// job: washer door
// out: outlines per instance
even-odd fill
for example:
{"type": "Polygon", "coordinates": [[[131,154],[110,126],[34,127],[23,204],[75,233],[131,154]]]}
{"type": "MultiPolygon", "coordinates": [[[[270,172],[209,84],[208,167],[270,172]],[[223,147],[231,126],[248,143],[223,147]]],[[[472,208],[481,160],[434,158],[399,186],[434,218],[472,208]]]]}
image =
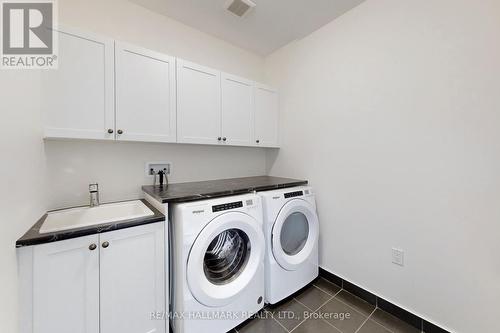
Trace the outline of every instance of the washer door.
{"type": "Polygon", "coordinates": [[[207,224],[197,237],[190,251],[187,264],[187,278],[189,287],[194,297],[205,306],[218,307],[231,303],[255,276],[263,260],[265,245],[263,233],[260,224],[253,218],[243,213],[235,212],[229,212],[217,217],[207,224]]]}
{"type": "Polygon", "coordinates": [[[301,199],[295,199],[286,203],[281,209],[273,226],[272,233],[272,248],[274,257],[281,267],[290,271],[296,270],[300,265],[308,259],[314,249],[318,239],[319,231],[319,224],[317,215],[313,206],[306,201],[301,199]]]}

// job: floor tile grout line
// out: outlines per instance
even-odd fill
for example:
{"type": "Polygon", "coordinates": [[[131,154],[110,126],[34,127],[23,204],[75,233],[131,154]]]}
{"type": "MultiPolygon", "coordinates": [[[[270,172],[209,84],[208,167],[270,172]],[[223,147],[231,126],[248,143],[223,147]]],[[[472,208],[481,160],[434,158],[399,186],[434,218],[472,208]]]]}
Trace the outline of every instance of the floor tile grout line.
{"type": "Polygon", "coordinates": [[[300,323],[291,330],[289,332],[291,333],[296,329],[308,319],[303,319],[300,323]]]}
{"type": "Polygon", "coordinates": [[[328,325],[333,328],[337,331],[341,333],[345,333],[339,329],[332,324],[326,320],[324,319],[319,319],[321,320],[328,325]]]}
{"type": "MultiPolygon", "coordinates": [[[[340,286],[339,286],[336,284],[322,277],[319,278],[322,279],[328,283],[339,288],[340,290],[344,289],[340,286]]],[[[313,284],[312,285],[324,292],[331,295],[331,293],[329,291],[323,290],[321,287],[317,286],[313,281],[313,284]]]]}
{"type": "Polygon", "coordinates": [[[373,319],[372,320],[373,322],[378,325],[382,327],[387,330],[387,331],[391,333],[395,333],[394,331],[383,325],[377,321],[373,319]]]}
{"type": "Polygon", "coordinates": [[[314,284],[312,284],[312,286],[321,291],[324,293],[328,294],[329,295],[333,295],[329,292],[325,291],[319,287],[314,284]]]}
{"type": "MultiPolygon", "coordinates": [[[[267,310],[266,308],[265,311],[265,312],[269,313],[271,316],[272,320],[273,320],[287,332],[289,333],[290,331],[275,318],[273,313],[272,312],[267,310]]],[[[267,319],[268,318],[264,319],[267,320],[267,319]]]]}
{"type": "Polygon", "coordinates": [[[276,319],[275,319],[273,315],[272,320],[273,320],[287,332],[288,332],[288,333],[292,331],[289,330],[282,324],[276,319]]]}
{"type": "MultiPolygon", "coordinates": [[[[315,287],[325,293],[329,295],[332,295],[332,293],[328,291],[324,290],[320,287],[315,285],[312,285],[315,287]]],[[[342,290],[341,288],[336,294],[335,292],[335,295],[342,290]]]]}
{"type": "MultiPolygon", "coordinates": [[[[295,297],[293,299],[305,307],[309,310],[314,313],[317,311],[326,304],[334,298],[341,290],[340,291],[335,294],[336,295],[331,295],[328,293],[326,293],[329,297],[330,295],[329,299],[320,305],[317,310],[314,310],[310,308],[306,305],[300,301],[295,297]]],[[[315,286],[313,287],[315,287],[321,291],[324,292],[324,291],[320,289],[315,286]]]]}
{"type": "MultiPolygon", "coordinates": [[[[294,297],[294,300],[298,302],[298,303],[302,305],[307,309],[313,313],[315,313],[325,305],[332,300],[335,296],[331,296],[328,300],[319,306],[319,308],[315,311],[310,308],[306,305],[301,302],[294,297]]],[[[290,331],[288,332],[293,332],[293,331],[307,320],[308,319],[303,319],[301,322],[290,331]]],[[[320,290],[322,291],[321,288],[320,290]]],[[[338,294],[340,291],[337,293],[338,294]]],[[[330,295],[329,293],[328,295],[330,295]]]]}
{"type": "MultiPolygon", "coordinates": [[[[393,330],[387,327],[375,319],[371,319],[373,322],[382,327],[391,333],[396,333],[393,330]]],[[[372,316],[375,312],[378,309],[392,316],[391,314],[385,311],[377,306],[372,313],[369,318],[373,317],[372,316]]],[[[395,317],[397,319],[402,321],[402,320],[394,316],[392,317],[395,317]]]]}
{"type": "Polygon", "coordinates": [[[328,321],[322,318],[319,320],[321,320],[336,330],[341,333],[345,333],[344,332],[340,330],[340,329],[336,327],[328,321]]]}
{"type": "Polygon", "coordinates": [[[279,326],[280,326],[287,332],[292,332],[287,328],[276,319],[274,318],[274,314],[272,318],[275,322],[277,322],[279,326]]]}
{"type": "MultiPolygon", "coordinates": [[[[388,312],[377,306],[375,309],[376,310],[378,309],[383,312],[393,317],[409,326],[414,327],[414,326],[405,321],[398,317],[388,312]]],[[[372,319],[374,322],[388,330],[389,332],[394,333],[394,331],[393,331],[375,319],[372,319]]],[[[425,332],[423,328],[423,318],[422,320],[422,328],[420,329],[420,333],[425,333],[425,332]]],[[[418,329],[417,327],[416,329],[418,329]]]]}
{"type": "Polygon", "coordinates": [[[357,333],[365,324],[370,318],[376,310],[377,308],[375,307],[372,311],[366,318],[364,321],[358,328],[354,333],[357,333]]]}
{"type": "MultiPolygon", "coordinates": [[[[353,310],[358,313],[362,315],[362,316],[366,316],[367,315],[363,313],[356,309],[352,306],[341,300],[335,297],[335,299],[353,310]]],[[[365,301],[353,294],[350,295],[352,295],[367,303],[367,304],[374,305],[365,301]]],[[[377,308],[376,306],[372,312],[373,313],[377,308]]],[[[371,314],[367,316],[370,317],[371,315],[371,314]]],[[[349,293],[346,289],[345,291],[349,293]]],[[[341,291],[344,290],[343,288],[341,291]]],[[[338,294],[339,293],[335,294],[338,295],[338,294]]],[[[340,291],[339,292],[340,294],[340,291]]]]}
{"type": "MultiPolygon", "coordinates": [[[[349,293],[350,292],[342,288],[332,299],[334,299],[338,301],[346,306],[351,309],[363,316],[366,316],[366,315],[355,309],[351,306],[342,301],[335,297],[343,290],[344,290],[349,293]]],[[[342,333],[344,333],[342,331],[326,320],[324,319],[320,319],[323,321],[333,328],[342,333]]],[[[362,327],[364,324],[371,316],[375,311],[377,308],[376,306],[370,314],[370,315],[367,316],[365,321],[364,321],[358,329],[362,327]]],[[[322,305],[323,307],[326,303],[322,305]]],[[[393,333],[392,331],[389,332],[393,333]]],[[[327,304],[329,302],[328,300],[327,304]]]]}

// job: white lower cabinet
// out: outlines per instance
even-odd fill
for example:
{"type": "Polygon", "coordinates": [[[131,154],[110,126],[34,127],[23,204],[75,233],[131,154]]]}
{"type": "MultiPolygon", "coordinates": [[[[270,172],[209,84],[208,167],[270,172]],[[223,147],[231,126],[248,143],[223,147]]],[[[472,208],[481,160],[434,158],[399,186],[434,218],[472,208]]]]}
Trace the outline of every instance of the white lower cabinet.
{"type": "Polygon", "coordinates": [[[33,247],[33,333],[66,333],[70,327],[73,333],[99,333],[99,251],[97,247],[100,238],[96,235],[78,238],[45,244],[33,247]],[[92,243],[96,246],[95,251],[88,250],[92,243]]]}
{"type": "Polygon", "coordinates": [[[21,314],[25,316],[21,325],[21,333],[165,333],[167,329],[167,321],[163,318],[152,318],[153,314],[167,312],[165,234],[164,223],[160,222],[135,227],[23,248],[19,249],[21,296],[21,314]]]}
{"type": "Polygon", "coordinates": [[[101,333],[160,333],[165,332],[165,321],[153,319],[150,314],[165,311],[166,290],[165,279],[165,261],[163,223],[157,223],[138,227],[101,234],[100,241],[101,245],[100,254],[100,303],[101,333]],[[106,242],[110,245],[106,248],[102,247],[106,242]]]}

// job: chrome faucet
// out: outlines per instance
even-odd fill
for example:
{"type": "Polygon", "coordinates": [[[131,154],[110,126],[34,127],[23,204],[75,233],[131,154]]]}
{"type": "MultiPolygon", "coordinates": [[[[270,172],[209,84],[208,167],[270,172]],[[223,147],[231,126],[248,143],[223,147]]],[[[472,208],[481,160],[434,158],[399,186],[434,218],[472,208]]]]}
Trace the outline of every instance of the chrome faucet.
{"type": "Polygon", "coordinates": [[[89,184],[90,203],[90,207],[100,206],[99,205],[99,188],[97,183],[92,183],[94,184],[89,184]]]}

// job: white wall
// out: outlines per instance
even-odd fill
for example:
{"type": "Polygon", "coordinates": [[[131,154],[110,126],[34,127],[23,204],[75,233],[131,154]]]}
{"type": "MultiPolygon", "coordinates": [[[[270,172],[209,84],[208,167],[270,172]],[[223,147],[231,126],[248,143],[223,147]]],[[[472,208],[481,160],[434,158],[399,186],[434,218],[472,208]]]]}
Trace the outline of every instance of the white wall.
{"type": "Polygon", "coordinates": [[[17,332],[17,310],[18,306],[17,281],[17,270],[15,242],[45,211],[45,190],[44,186],[45,178],[45,163],[41,136],[40,115],[38,104],[40,99],[39,88],[40,80],[39,73],[35,71],[5,70],[0,70],[0,149],[0,275],[0,332],[17,332]]]}
{"type": "Polygon", "coordinates": [[[268,166],[271,174],[309,179],[316,192],[322,230],[320,249],[323,267],[442,326],[457,332],[499,332],[498,301],[500,294],[500,222],[500,42],[500,1],[444,0],[432,1],[369,0],[363,4],[304,39],[291,44],[271,55],[265,63],[269,79],[280,88],[282,96],[282,149],[278,152],[269,152],[268,166]],[[391,247],[405,249],[405,268],[391,264],[391,247]]]}
{"type": "MultiPolygon", "coordinates": [[[[146,161],[169,161],[173,163],[173,171],[170,182],[191,181],[266,174],[266,157],[264,149],[239,148],[190,145],[74,141],[46,141],[47,177],[51,190],[48,196],[48,209],[80,204],[85,204],[88,200],[88,182],[99,181],[102,201],[110,201],[134,198],[141,196],[141,185],[151,183],[152,179],[145,177],[144,170],[146,161]]],[[[263,77],[264,59],[221,40],[213,37],[125,0],[61,0],[59,4],[59,21],[66,25],[84,29],[192,61],[260,81],[263,77]]]]}
{"type": "Polygon", "coordinates": [[[205,146],[182,144],[167,144],[115,142],[55,141],[45,143],[47,159],[48,182],[50,189],[48,195],[49,209],[82,204],[87,204],[89,199],[88,184],[92,182],[98,182],[100,187],[100,198],[102,202],[122,200],[142,197],[141,185],[152,185],[153,178],[145,175],[145,162],[150,161],[168,161],[173,163],[172,174],[168,181],[175,183],[180,182],[260,175],[266,174],[264,149],[253,148],[205,146]]]}

